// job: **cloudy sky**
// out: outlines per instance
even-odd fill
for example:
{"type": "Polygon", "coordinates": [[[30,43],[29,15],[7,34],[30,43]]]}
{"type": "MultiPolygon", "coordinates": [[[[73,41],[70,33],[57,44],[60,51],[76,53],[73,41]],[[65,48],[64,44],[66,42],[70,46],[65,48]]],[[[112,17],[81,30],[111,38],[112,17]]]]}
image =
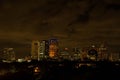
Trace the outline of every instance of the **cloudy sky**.
{"type": "Polygon", "coordinates": [[[1,48],[6,47],[11,47],[15,48],[16,54],[19,55],[26,55],[30,53],[31,41],[34,40],[43,40],[53,38],[58,38],[58,39],[60,43],[60,47],[65,47],[69,46],[73,47],[76,46],[83,47],[87,46],[91,44],[99,44],[103,42],[107,42],[112,49],[120,51],[120,45],[120,0],[0,0],[0,46],[1,48]]]}

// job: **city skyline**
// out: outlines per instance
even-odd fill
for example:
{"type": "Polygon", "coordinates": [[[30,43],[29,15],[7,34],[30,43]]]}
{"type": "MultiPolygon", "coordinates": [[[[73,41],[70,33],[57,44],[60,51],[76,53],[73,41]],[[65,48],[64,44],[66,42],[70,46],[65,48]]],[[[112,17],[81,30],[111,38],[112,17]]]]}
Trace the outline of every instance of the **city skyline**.
{"type": "Polygon", "coordinates": [[[29,46],[30,46],[28,50],[28,53],[25,53],[23,56],[23,53],[20,57],[19,54],[15,51],[17,51],[16,48],[10,47],[8,47],[0,48],[0,54],[3,55],[4,51],[4,50],[9,49],[14,49],[14,54],[15,52],[16,59],[19,58],[23,58],[30,57],[34,59],[33,57],[35,57],[35,59],[38,59],[38,56],[39,54],[45,56],[45,55],[49,55],[50,57],[50,53],[51,55],[52,58],[53,55],[53,57],[57,55],[55,54],[57,54],[61,55],[63,50],[64,53],[64,50],[68,51],[70,55],[71,54],[76,54],[76,52],[74,51],[78,50],[80,55],[83,51],[84,54],[84,50],[88,55],[89,51],[90,50],[95,49],[98,53],[100,48],[101,49],[104,51],[104,50],[108,52],[104,52],[106,53],[105,54],[107,53],[107,55],[112,55],[110,54],[114,55],[118,54],[118,56],[116,56],[116,58],[119,57],[119,51],[112,51],[108,44],[106,43],[96,44],[92,44],[85,46],[73,46],[65,47],[67,46],[62,47],[58,45],[60,45],[59,40],[55,38],[50,38],[52,39],[44,40],[33,40],[29,46]],[[51,43],[52,41],[52,45],[51,43]],[[51,51],[52,53],[52,55],[51,53],[51,51]]]}
{"type": "Polygon", "coordinates": [[[119,37],[120,29],[120,20],[119,22],[120,16],[120,1],[118,0],[58,0],[60,1],[54,0],[16,0],[1,0],[0,3],[0,11],[1,9],[0,18],[0,48],[8,47],[12,47],[15,48],[16,52],[19,56],[29,54],[30,49],[32,40],[47,40],[51,38],[57,38],[59,41],[61,47],[73,47],[78,46],[82,47],[91,45],[92,44],[99,44],[103,42],[107,42],[110,48],[115,51],[119,51],[120,43],[120,35],[119,37]]]}

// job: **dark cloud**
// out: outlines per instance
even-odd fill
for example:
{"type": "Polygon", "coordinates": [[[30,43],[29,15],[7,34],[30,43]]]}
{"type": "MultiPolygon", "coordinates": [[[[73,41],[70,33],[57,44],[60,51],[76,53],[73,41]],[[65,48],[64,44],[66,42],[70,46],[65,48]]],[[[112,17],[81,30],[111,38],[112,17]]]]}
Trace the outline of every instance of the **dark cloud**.
{"type": "Polygon", "coordinates": [[[116,10],[120,10],[120,4],[109,4],[105,7],[109,10],[110,9],[116,10]]]}
{"type": "Polygon", "coordinates": [[[30,53],[30,47],[28,51],[28,45],[30,46],[32,40],[36,40],[36,39],[40,40],[49,39],[49,38],[54,37],[58,38],[60,42],[60,46],[72,46],[70,47],[79,46],[86,46],[91,44],[92,43],[99,43],[104,41],[108,42],[111,46],[114,45],[120,46],[120,36],[119,38],[120,30],[119,28],[120,24],[120,20],[119,22],[120,16],[120,1],[118,0],[58,0],[9,0],[0,0],[0,45],[4,47],[13,47],[18,46],[17,51],[17,52],[22,53],[30,53]]]}

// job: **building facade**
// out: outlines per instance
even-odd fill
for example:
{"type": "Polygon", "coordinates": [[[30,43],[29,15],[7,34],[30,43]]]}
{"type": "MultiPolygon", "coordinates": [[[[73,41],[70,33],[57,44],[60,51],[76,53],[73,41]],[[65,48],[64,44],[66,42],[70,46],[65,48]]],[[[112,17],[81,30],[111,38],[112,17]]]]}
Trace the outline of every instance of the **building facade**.
{"type": "Polygon", "coordinates": [[[40,43],[37,39],[36,41],[32,41],[31,50],[31,58],[37,60],[38,60],[39,57],[38,56],[40,52],[40,43]]]}
{"type": "Polygon", "coordinates": [[[58,40],[56,39],[50,39],[49,42],[49,57],[52,58],[56,56],[57,56],[58,50],[58,40]]]}
{"type": "Polygon", "coordinates": [[[49,55],[48,54],[49,48],[49,44],[47,40],[42,40],[40,43],[39,51],[40,49],[38,56],[38,60],[40,60],[48,57],[49,55]]]}
{"type": "Polygon", "coordinates": [[[108,60],[109,55],[108,54],[108,50],[105,44],[101,44],[99,48],[98,49],[98,59],[101,60],[108,60]]]}
{"type": "Polygon", "coordinates": [[[16,58],[14,49],[12,48],[4,48],[3,51],[3,60],[10,61],[15,61],[16,58]]]}

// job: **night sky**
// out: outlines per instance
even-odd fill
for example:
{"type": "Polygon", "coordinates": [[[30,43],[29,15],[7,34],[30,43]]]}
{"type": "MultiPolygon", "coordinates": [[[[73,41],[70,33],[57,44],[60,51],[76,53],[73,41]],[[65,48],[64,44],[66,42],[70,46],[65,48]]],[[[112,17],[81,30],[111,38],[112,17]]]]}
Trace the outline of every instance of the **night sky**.
{"type": "Polygon", "coordinates": [[[43,40],[52,38],[56,38],[58,39],[60,43],[60,47],[72,47],[76,46],[83,47],[88,46],[94,43],[99,44],[103,42],[106,42],[109,46],[111,48],[114,50],[119,51],[120,47],[120,0],[0,0],[0,46],[1,48],[8,47],[12,47],[14,48],[17,55],[18,56],[24,56],[29,54],[30,53],[31,41],[34,40],[43,40]]]}

